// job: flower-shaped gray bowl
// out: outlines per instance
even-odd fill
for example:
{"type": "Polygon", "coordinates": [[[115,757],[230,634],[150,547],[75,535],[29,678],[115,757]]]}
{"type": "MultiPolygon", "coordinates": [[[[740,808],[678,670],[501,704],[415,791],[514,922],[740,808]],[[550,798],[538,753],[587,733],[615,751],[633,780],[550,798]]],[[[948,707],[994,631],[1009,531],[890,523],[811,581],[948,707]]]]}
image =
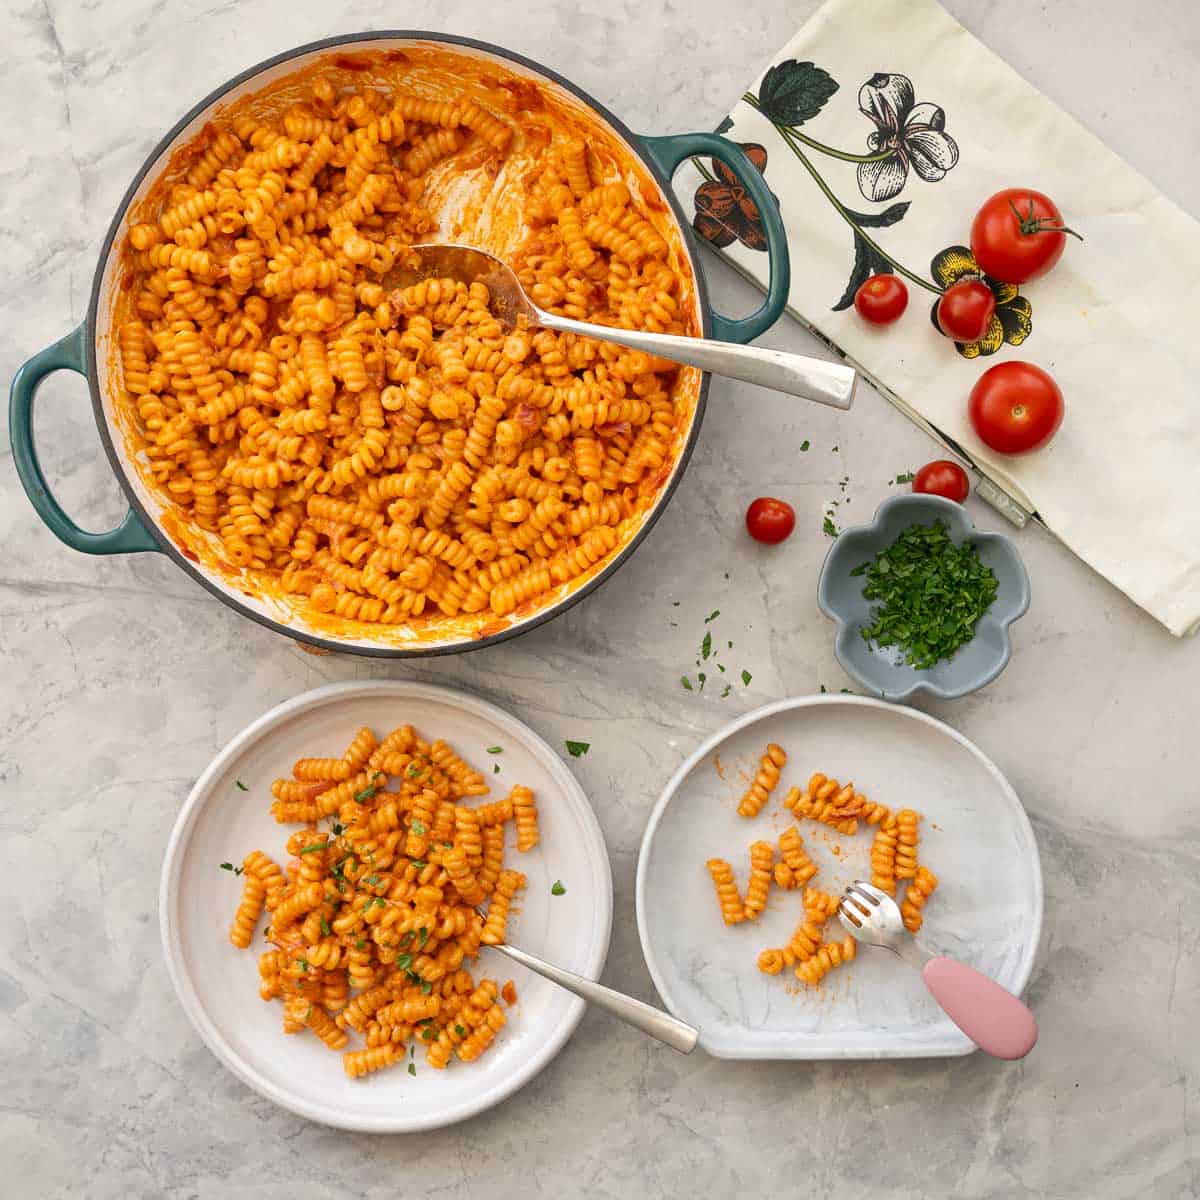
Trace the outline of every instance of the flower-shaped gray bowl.
{"type": "Polygon", "coordinates": [[[818,586],[818,606],[838,625],[834,651],[841,666],[874,696],[903,703],[921,692],[943,700],[963,696],[988,684],[1004,669],[1012,654],[1009,626],[1027,611],[1031,597],[1028,577],[1014,544],[1005,535],[977,531],[962,505],[941,497],[916,493],[891,497],[880,505],[871,524],[847,528],[836,538],[825,559],[818,586]],[[865,578],[850,573],[893,542],[903,530],[914,524],[930,524],[939,519],[945,523],[954,542],[974,544],[982,562],[993,570],[998,580],[997,597],[977,623],[974,638],[958,649],[952,658],[920,671],[905,663],[899,647],[878,647],[865,641],[860,631],[870,623],[875,602],[864,599],[865,578]]]}

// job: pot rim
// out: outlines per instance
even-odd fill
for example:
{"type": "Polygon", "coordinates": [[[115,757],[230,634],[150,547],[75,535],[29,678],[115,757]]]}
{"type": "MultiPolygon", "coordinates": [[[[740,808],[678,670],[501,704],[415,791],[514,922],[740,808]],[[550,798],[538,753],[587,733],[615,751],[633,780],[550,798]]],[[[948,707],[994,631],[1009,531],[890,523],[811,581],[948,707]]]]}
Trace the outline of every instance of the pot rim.
{"type": "Polygon", "coordinates": [[[387,40],[421,41],[468,47],[513,63],[563,88],[606,121],[657,183],[680,230],[689,260],[704,338],[711,337],[712,313],[706,280],[699,264],[698,244],[667,176],[633,131],[603,104],[558,72],[526,56],[482,40],[441,32],[397,29],[334,35],[282,51],[239,72],[188,109],[156,143],[124,192],[100,248],[85,323],[86,372],[97,427],[104,450],[128,502],[163,552],[195,581],[237,613],[285,637],[330,652],[389,659],[424,658],[472,651],[495,645],[532,630],[567,611],[605,583],[630,558],[655,525],[678,486],[696,446],[705,411],[711,375],[702,371],[691,424],[671,474],[636,533],[593,578],[547,607],[486,637],[430,646],[363,645],[298,629],[255,610],[220,587],[200,565],[190,561],[143,504],[131,483],[109,427],[100,392],[97,356],[97,320],[105,270],[130,206],[140,186],[181,131],[233,89],[277,65],[320,51],[387,40]]]}

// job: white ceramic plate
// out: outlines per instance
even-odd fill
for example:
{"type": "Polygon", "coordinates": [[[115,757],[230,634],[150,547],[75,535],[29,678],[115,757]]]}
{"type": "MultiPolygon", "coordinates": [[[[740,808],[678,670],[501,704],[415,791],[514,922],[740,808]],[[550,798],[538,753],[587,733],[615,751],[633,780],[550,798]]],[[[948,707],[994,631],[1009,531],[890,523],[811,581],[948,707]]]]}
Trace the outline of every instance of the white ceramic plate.
{"type": "Polygon", "coordinates": [[[418,1049],[415,1079],[400,1066],[357,1081],[346,1078],[340,1057],[310,1035],[286,1036],[280,1031],[281,1009],[258,997],[257,959],[263,944],[261,923],[251,950],[238,950],[228,942],[228,928],[240,894],[241,880],[218,866],[260,847],[278,860],[291,827],[277,825],[269,813],[271,782],[305,754],[339,755],[363,724],[382,734],[408,722],[429,738],[442,737],[489,777],[496,762],[494,795],[519,782],[535,789],[542,843],[532,852],[517,856],[511,834],[506,861],[520,867],[530,881],[509,928],[514,944],[589,978],[599,977],[611,931],[612,881],[601,829],[578,782],[551,748],[526,726],[489,703],[446,689],[417,683],[380,681],[325,686],[279,706],[252,724],[221,751],[193,788],[169,841],[161,882],[160,920],[167,965],[179,999],[201,1038],[223,1063],[254,1090],[305,1118],[339,1128],[368,1132],[418,1131],[449,1125],[497,1104],[538,1073],[561,1048],[582,1017],[584,1002],[486,948],[472,972],[515,982],[519,999],[489,1053],[473,1064],[452,1063],[444,1072],[427,1068],[418,1049]],[[561,878],[566,894],[552,897],[551,885],[561,878]],[[500,756],[485,753],[494,744],[504,748],[500,756]]]}
{"type": "MultiPolygon", "coordinates": [[[[759,949],[784,945],[803,914],[799,894],[772,887],[768,907],[757,923],[722,924],[705,861],[714,855],[730,860],[744,892],[750,842],[775,839],[793,820],[780,803],[789,785],[804,786],[812,772],[820,770],[895,808],[912,807],[923,813],[919,857],[941,881],[926,909],[922,937],[931,948],[960,958],[1019,995],[1028,980],[1040,933],[1043,900],[1040,867],[1032,829],[1015,793],[994,764],[957,731],[918,711],[856,696],[815,696],[781,701],[748,714],[711,738],[687,760],[667,785],[652,814],[641,847],[637,875],[637,917],[643,950],[656,987],[671,1012],[701,1029],[700,1046],[724,1058],[821,1059],[944,1056],[969,1053],[974,1047],[929,997],[918,974],[884,950],[860,945],[857,960],[830,973],[819,990],[806,989],[788,972],[769,978],[755,967],[759,949]],[[790,759],[769,803],[754,821],[737,816],[736,807],[768,742],[785,748],[790,759]]],[[[869,832],[846,838],[808,820],[801,827],[809,853],[820,869],[813,885],[836,893],[855,878],[869,878],[869,832]]],[[[835,917],[829,933],[844,936],[835,917]]]]}

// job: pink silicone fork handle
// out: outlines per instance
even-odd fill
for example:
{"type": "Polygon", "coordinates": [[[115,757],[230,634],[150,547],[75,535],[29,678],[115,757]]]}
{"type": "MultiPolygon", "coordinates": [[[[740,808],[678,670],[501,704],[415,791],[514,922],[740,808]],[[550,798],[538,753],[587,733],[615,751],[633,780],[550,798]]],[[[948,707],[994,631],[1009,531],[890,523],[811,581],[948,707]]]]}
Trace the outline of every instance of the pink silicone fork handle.
{"type": "Polygon", "coordinates": [[[934,957],[923,967],[922,976],[927,987],[944,1011],[962,1031],[984,1051],[998,1058],[1010,1060],[1022,1058],[1033,1048],[1038,1036],[1037,1024],[1032,1013],[1024,1003],[991,979],[965,964],[947,957],[934,957]]]}

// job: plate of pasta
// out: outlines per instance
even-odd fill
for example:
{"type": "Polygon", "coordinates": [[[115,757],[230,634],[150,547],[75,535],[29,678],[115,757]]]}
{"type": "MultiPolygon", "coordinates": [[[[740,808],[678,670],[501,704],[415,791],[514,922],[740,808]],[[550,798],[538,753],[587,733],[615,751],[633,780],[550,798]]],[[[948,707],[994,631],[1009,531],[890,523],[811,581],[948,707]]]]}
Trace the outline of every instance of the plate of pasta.
{"type": "Polygon", "coordinates": [[[598,977],[608,948],[612,909],[611,873],[602,833],[584,793],[561,759],[529,728],[491,704],[448,689],[418,683],[375,681],[322,687],[267,712],[224,748],[194,786],[170,838],[161,881],[160,922],[168,970],[185,1012],[210,1050],[250,1088],[307,1119],[363,1133],[434,1129],[467,1118],[505,1099],[551,1060],[583,1016],[584,1002],[488,949],[508,938],[588,978],[598,977]]]}
{"type": "Polygon", "coordinates": [[[924,928],[931,944],[967,962],[1018,996],[1028,980],[1040,934],[1043,900],[1040,866],[1032,828],[1015,792],[996,766],[961,733],[919,711],[863,697],[822,695],[783,700],[750,713],[708,739],[676,772],[656,804],[642,842],[637,873],[637,918],[644,955],[659,993],[673,1014],[701,1028],[700,1046],[718,1058],[795,1059],[926,1057],[968,1054],[974,1047],[933,1001],[919,978],[887,953],[860,946],[842,930],[835,914],[840,893],[854,879],[869,880],[896,898],[910,932],[924,928]]]}

